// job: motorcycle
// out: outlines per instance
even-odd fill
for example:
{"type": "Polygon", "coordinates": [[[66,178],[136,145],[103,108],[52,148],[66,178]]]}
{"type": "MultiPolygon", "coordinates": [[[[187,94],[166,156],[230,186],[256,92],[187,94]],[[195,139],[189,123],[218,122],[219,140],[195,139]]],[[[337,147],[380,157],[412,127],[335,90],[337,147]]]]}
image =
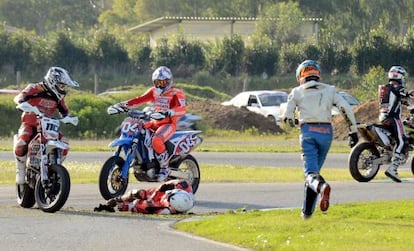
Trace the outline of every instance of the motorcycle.
{"type": "MultiPolygon", "coordinates": [[[[139,110],[125,110],[128,116],[123,121],[121,125],[121,132],[120,136],[109,144],[110,149],[116,147],[114,154],[104,163],[99,176],[99,189],[103,198],[107,200],[123,195],[126,191],[128,185],[130,170],[138,181],[157,182],[157,176],[160,170],[160,166],[155,156],[152,144],[153,130],[144,127],[144,123],[150,120],[151,111],[147,112],[139,110]]],[[[171,171],[167,180],[176,179],[185,179],[191,184],[194,193],[197,191],[200,180],[200,171],[198,162],[190,153],[198,146],[202,143],[203,139],[200,137],[201,131],[197,130],[192,130],[188,131],[176,131],[172,137],[166,143],[166,147],[170,157],[170,167],[171,171]]],[[[112,106],[108,107],[108,114],[112,115],[122,113],[122,112],[112,106]]]]}
{"type": "Polygon", "coordinates": [[[200,122],[202,118],[201,116],[189,113],[188,113],[183,116],[179,118],[177,125],[177,131],[194,130],[198,130],[198,126],[197,124],[199,120],[200,122]]]}
{"type": "MultiPolygon", "coordinates": [[[[348,159],[349,169],[352,176],[356,181],[363,182],[368,182],[376,176],[379,170],[381,165],[390,164],[393,153],[393,148],[395,144],[395,140],[390,132],[381,124],[368,123],[357,124],[358,133],[363,140],[362,140],[355,146],[352,149],[348,159]]],[[[406,152],[405,157],[400,164],[405,164],[409,157],[409,151],[414,150],[414,106],[410,105],[408,107],[410,114],[403,122],[407,135],[405,144],[408,149],[406,152]]],[[[414,175],[414,156],[411,161],[411,171],[414,175]]]]}
{"type": "MultiPolygon", "coordinates": [[[[201,116],[189,113],[188,113],[181,117],[180,117],[178,121],[176,130],[178,131],[197,130],[198,130],[198,121],[199,121],[203,120],[201,116]]],[[[149,113],[154,111],[152,106],[148,106],[143,109],[143,111],[149,113]]],[[[121,134],[121,125],[115,129],[115,135],[119,137],[121,134]]]]}
{"type": "MultiPolygon", "coordinates": [[[[26,102],[24,102],[15,107],[24,112],[32,112],[36,114],[38,123],[36,135],[30,141],[28,145],[28,157],[26,163],[26,182],[23,184],[16,184],[17,188],[17,203],[24,208],[31,208],[36,203],[43,212],[53,213],[60,210],[68,199],[70,188],[70,177],[66,168],[62,164],[63,160],[62,151],[69,149],[69,145],[59,140],[60,123],[72,123],[75,127],[78,123],[78,118],[66,116],[60,119],[48,117],[41,113],[37,107],[33,106],[26,102]]],[[[14,135],[14,144],[17,144],[17,135],[14,135]]]]}

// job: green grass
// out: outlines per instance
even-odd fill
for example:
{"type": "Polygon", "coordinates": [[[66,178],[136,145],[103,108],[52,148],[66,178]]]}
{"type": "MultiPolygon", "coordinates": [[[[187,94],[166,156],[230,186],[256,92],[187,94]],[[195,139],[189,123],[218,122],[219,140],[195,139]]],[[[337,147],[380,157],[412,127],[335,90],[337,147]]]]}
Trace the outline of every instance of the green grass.
{"type": "MultiPolygon", "coordinates": [[[[204,152],[300,152],[300,149],[298,137],[294,136],[278,135],[245,135],[238,133],[235,135],[228,135],[204,137],[203,143],[195,151],[204,152]]],[[[70,140],[71,151],[80,151],[84,152],[97,151],[108,151],[111,149],[107,146],[113,139],[109,139],[105,140],[70,140]]],[[[350,149],[348,146],[346,141],[333,141],[330,152],[335,153],[349,153],[350,149]]],[[[4,139],[0,139],[0,151],[12,151],[13,143],[11,138],[4,139]]]]}
{"type": "Polygon", "coordinates": [[[310,220],[304,221],[300,216],[300,209],[279,209],[268,211],[231,211],[221,214],[180,221],[174,225],[176,229],[222,242],[236,245],[254,250],[414,250],[414,238],[411,237],[414,230],[414,201],[383,201],[380,202],[340,204],[332,206],[327,213],[321,213],[318,209],[310,220]]]}
{"type": "MultiPolygon", "coordinates": [[[[272,167],[264,167],[242,166],[209,164],[200,164],[201,182],[258,182],[262,183],[277,182],[303,182],[303,172],[301,167],[282,167],[278,168],[272,167]]],[[[73,162],[69,161],[63,163],[68,170],[71,178],[71,184],[97,183],[101,167],[105,160],[101,162],[85,163],[73,162]]],[[[353,181],[352,177],[347,169],[330,168],[326,167],[322,169],[322,173],[326,180],[331,181],[353,181]]],[[[15,161],[0,161],[0,165],[2,169],[0,173],[0,184],[14,184],[15,180],[15,161]]],[[[399,175],[403,178],[411,178],[412,174],[407,170],[400,170],[399,175]]],[[[381,179],[389,179],[380,171],[375,178],[376,180],[381,179]]]]}

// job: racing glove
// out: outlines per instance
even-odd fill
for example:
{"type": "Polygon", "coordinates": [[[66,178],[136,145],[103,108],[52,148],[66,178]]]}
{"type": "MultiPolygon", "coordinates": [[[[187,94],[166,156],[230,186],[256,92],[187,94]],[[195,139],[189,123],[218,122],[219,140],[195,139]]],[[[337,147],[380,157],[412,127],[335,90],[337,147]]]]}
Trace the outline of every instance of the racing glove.
{"type": "Polygon", "coordinates": [[[123,102],[119,102],[121,103],[118,103],[112,106],[121,113],[123,112],[127,112],[128,111],[128,107],[127,103],[123,102]]]}
{"type": "Polygon", "coordinates": [[[161,120],[165,118],[174,116],[175,112],[174,110],[169,109],[169,110],[157,112],[151,114],[150,117],[153,119],[157,120],[161,120]]]}
{"type": "Polygon", "coordinates": [[[358,134],[355,132],[351,133],[349,133],[349,140],[348,144],[351,148],[355,146],[358,142],[358,134]]]}
{"type": "Polygon", "coordinates": [[[99,206],[94,208],[94,211],[97,212],[105,211],[110,212],[115,212],[115,209],[112,207],[108,205],[100,204],[99,205],[99,206]]]}

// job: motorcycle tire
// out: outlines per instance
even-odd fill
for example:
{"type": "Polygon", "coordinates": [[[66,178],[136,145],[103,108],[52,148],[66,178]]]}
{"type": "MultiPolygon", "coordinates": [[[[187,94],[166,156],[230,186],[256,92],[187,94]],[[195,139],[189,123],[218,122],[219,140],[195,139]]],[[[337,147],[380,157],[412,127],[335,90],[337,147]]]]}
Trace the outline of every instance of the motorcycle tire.
{"type": "Polygon", "coordinates": [[[380,165],[373,166],[372,162],[376,159],[380,158],[380,154],[374,144],[367,142],[363,142],[358,144],[353,148],[351,152],[348,160],[349,168],[351,175],[356,181],[363,182],[368,182],[374,178],[377,174],[380,168],[380,165]]]}
{"type": "Polygon", "coordinates": [[[186,179],[192,186],[193,193],[195,194],[198,189],[200,181],[200,172],[199,165],[196,159],[191,155],[187,155],[186,157],[181,159],[174,163],[173,163],[171,168],[174,170],[182,172],[186,174],[187,179],[186,179]]]}
{"type": "Polygon", "coordinates": [[[102,197],[106,200],[117,197],[122,195],[126,192],[128,185],[128,179],[123,181],[121,180],[122,168],[124,164],[124,159],[118,156],[112,156],[105,162],[101,170],[99,178],[99,190],[102,197]]]}
{"type": "Polygon", "coordinates": [[[414,176],[414,156],[411,161],[411,171],[414,176]]]}
{"type": "Polygon", "coordinates": [[[34,189],[29,186],[28,184],[24,184],[20,185],[16,184],[16,188],[17,202],[21,207],[26,208],[30,208],[34,206],[36,202],[34,194],[34,189]]]}
{"type": "Polygon", "coordinates": [[[49,187],[45,188],[42,184],[40,176],[38,177],[35,188],[35,196],[36,202],[41,210],[45,212],[52,213],[58,211],[63,207],[67,200],[69,196],[71,184],[70,179],[69,173],[65,167],[59,164],[52,164],[48,169],[49,187]]]}

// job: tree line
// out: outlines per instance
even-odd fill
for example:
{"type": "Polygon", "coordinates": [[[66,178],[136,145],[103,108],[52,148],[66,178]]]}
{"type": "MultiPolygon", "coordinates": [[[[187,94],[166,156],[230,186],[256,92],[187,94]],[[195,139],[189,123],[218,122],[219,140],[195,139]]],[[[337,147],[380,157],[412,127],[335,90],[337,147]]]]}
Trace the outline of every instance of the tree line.
{"type": "Polygon", "coordinates": [[[373,1],[344,0],[340,1],[321,0],[316,2],[301,1],[247,0],[220,1],[216,0],[98,0],[94,1],[70,0],[40,0],[36,1],[14,0],[0,0],[0,19],[3,23],[0,30],[0,88],[16,84],[16,73],[20,73],[22,83],[40,80],[50,65],[59,65],[68,69],[84,83],[81,87],[94,92],[96,77],[100,83],[99,92],[116,86],[147,82],[152,69],[159,65],[169,65],[177,78],[183,78],[196,85],[211,85],[216,89],[228,92],[235,89],[234,85],[249,79],[250,88],[260,87],[285,88],[279,79],[292,75],[298,63],[307,58],[318,60],[325,76],[347,76],[338,82],[341,88],[351,88],[356,83],[347,79],[360,79],[361,75],[370,73],[370,69],[387,69],[394,64],[402,64],[410,72],[414,72],[413,58],[414,42],[414,0],[393,1],[389,0],[373,1]],[[252,35],[252,44],[246,44],[236,35],[211,44],[200,41],[187,41],[182,34],[162,38],[155,49],[149,47],[147,34],[133,34],[126,29],[141,23],[162,16],[235,16],[263,18],[258,24],[256,33],[252,35]],[[302,17],[319,17],[324,20],[320,23],[318,37],[305,41],[298,38],[302,17]],[[17,28],[10,32],[10,26],[17,28]]]}

